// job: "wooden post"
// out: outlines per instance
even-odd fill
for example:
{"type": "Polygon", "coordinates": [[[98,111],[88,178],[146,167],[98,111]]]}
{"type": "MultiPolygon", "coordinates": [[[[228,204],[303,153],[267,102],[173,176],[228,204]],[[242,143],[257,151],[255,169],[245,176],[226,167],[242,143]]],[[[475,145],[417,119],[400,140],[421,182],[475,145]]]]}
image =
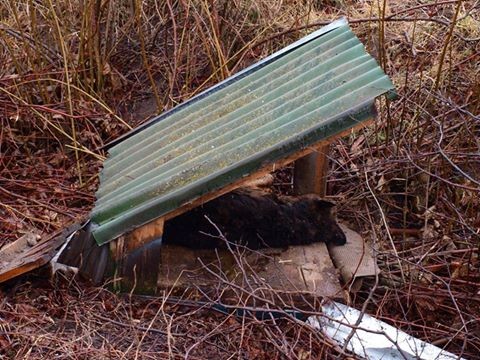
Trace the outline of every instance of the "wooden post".
{"type": "Polygon", "coordinates": [[[295,161],[294,170],[294,176],[293,185],[295,194],[299,195],[311,193],[317,194],[321,196],[326,196],[327,188],[326,190],[328,170],[328,157],[330,146],[329,142],[318,147],[317,151],[313,152],[306,156],[295,161]]]}
{"type": "Polygon", "coordinates": [[[128,292],[132,291],[147,294],[152,294],[156,293],[159,268],[160,253],[161,249],[164,223],[164,217],[155,220],[120,237],[110,243],[110,250],[115,266],[113,283],[114,289],[123,292],[128,292]]]}

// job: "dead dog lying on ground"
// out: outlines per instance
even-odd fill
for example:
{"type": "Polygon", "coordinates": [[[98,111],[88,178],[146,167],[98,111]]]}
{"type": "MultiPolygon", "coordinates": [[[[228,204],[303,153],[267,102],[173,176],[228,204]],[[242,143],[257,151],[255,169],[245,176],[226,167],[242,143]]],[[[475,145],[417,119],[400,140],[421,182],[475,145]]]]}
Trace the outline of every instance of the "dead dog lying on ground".
{"type": "Polygon", "coordinates": [[[320,242],[342,245],[346,243],[346,237],[336,221],[334,211],[334,204],[312,194],[299,196],[278,196],[274,194],[256,189],[247,189],[236,190],[211,201],[201,206],[168,221],[165,225],[164,242],[168,244],[175,244],[193,248],[226,248],[225,241],[218,237],[218,232],[208,219],[215,224],[228,241],[254,249],[270,247],[286,247],[292,245],[303,245],[320,242]]]}

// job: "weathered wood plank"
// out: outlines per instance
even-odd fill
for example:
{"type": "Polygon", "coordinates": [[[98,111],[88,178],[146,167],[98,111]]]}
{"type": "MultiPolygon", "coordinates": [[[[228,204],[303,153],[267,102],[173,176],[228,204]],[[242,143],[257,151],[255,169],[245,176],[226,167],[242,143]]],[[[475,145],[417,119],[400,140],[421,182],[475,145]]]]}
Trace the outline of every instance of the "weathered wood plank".
{"type": "Polygon", "coordinates": [[[36,269],[49,262],[53,257],[58,248],[63,244],[68,236],[82,227],[82,222],[71,225],[63,230],[43,238],[37,243],[29,242],[27,237],[23,237],[12,243],[0,249],[0,283],[8,280],[36,269]]]}
{"type": "Polygon", "coordinates": [[[157,287],[157,282],[159,269],[160,251],[162,244],[162,240],[164,221],[162,217],[125,235],[110,243],[110,253],[114,263],[113,283],[114,289],[123,292],[128,292],[133,291],[148,294],[155,294],[157,287]]]}
{"type": "Polygon", "coordinates": [[[312,193],[323,197],[326,196],[327,190],[327,179],[329,163],[328,158],[330,148],[330,144],[326,144],[321,146],[315,151],[306,156],[295,161],[293,187],[296,194],[300,195],[312,193]]]}
{"type": "Polygon", "coordinates": [[[165,218],[161,217],[149,223],[144,226],[138,228],[129,233],[126,237],[127,240],[125,244],[126,246],[125,251],[128,253],[143,246],[151,241],[161,238],[163,234],[164,224],[165,218]]]}
{"type": "Polygon", "coordinates": [[[248,251],[240,256],[225,249],[219,249],[215,251],[203,249],[192,249],[176,245],[165,245],[162,249],[158,282],[158,287],[162,289],[172,289],[180,292],[190,288],[199,288],[207,294],[211,289],[228,288],[229,282],[246,289],[257,289],[257,294],[262,294],[269,297],[274,293],[278,295],[283,294],[306,294],[316,297],[325,297],[341,299],[343,294],[338,275],[329,256],[325,243],[315,243],[310,245],[294,246],[284,249],[263,249],[259,251],[248,251]]]}

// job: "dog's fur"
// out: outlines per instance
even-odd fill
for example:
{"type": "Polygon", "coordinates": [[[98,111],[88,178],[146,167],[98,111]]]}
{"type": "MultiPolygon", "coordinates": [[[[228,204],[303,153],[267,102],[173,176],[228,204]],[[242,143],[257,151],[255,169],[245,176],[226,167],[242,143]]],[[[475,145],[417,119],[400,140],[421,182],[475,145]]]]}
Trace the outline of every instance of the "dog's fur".
{"type": "Polygon", "coordinates": [[[305,195],[296,197],[286,196],[279,196],[256,189],[240,189],[224,195],[180,216],[168,221],[165,225],[164,239],[165,243],[172,243],[193,248],[223,248],[227,246],[208,219],[215,224],[228,241],[246,246],[252,249],[271,247],[285,247],[291,245],[303,245],[318,242],[332,243],[338,245],[343,245],[346,241],[346,237],[336,222],[333,210],[335,205],[314,195],[305,195]]]}

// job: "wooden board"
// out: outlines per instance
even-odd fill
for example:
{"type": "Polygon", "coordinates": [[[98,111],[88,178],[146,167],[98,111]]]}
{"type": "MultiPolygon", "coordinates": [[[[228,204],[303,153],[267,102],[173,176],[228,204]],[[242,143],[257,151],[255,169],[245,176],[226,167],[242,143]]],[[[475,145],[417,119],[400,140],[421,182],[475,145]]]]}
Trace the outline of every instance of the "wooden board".
{"type": "Polygon", "coordinates": [[[56,251],[65,241],[68,236],[82,227],[82,223],[80,222],[72,225],[61,231],[55,233],[47,237],[42,238],[36,243],[28,240],[28,235],[22,237],[14,242],[3,247],[0,251],[0,283],[4,282],[8,280],[38,268],[47,263],[52,259],[56,251]]]}
{"type": "Polygon", "coordinates": [[[127,234],[104,246],[110,248],[110,256],[113,261],[114,266],[113,283],[114,289],[123,292],[127,292],[134,291],[146,294],[155,294],[157,287],[158,271],[164,223],[164,218],[159,218],[154,221],[127,234]]]}
{"type": "Polygon", "coordinates": [[[286,249],[266,249],[244,253],[240,256],[227,250],[196,250],[174,245],[164,245],[161,251],[160,270],[158,280],[158,288],[182,291],[186,289],[199,288],[204,292],[218,291],[218,288],[227,287],[229,282],[245,289],[254,289],[265,296],[274,292],[278,294],[306,294],[316,297],[343,298],[343,293],[338,274],[332,263],[325,243],[315,243],[310,245],[300,246],[293,246],[286,249]]]}
{"type": "Polygon", "coordinates": [[[326,196],[327,191],[328,159],[330,144],[326,144],[317,148],[317,151],[313,152],[306,156],[295,161],[293,185],[294,193],[298,195],[313,193],[323,197],[326,196]]]}

